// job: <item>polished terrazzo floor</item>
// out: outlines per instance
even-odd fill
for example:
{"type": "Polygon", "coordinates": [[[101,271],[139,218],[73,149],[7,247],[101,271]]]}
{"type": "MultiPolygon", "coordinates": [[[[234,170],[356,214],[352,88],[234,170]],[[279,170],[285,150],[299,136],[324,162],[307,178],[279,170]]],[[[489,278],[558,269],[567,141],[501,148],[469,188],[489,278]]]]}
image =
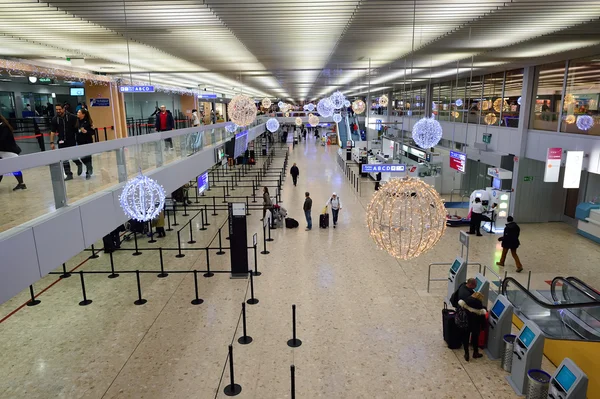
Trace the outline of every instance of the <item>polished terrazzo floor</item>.
{"type": "MultiPolygon", "coordinates": [[[[227,346],[234,341],[235,379],[244,389],[238,397],[261,399],[290,397],[289,366],[296,365],[296,396],[300,398],[516,398],[497,362],[484,358],[465,363],[461,350],[447,350],[442,338],[440,311],[446,284],[434,282],[427,294],[427,265],[432,262],[450,262],[460,250],[457,229],[449,229],[435,248],[414,261],[400,262],[377,250],[365,227],[365,209],[370,197],[371,183],[364,183],[362,195],[357,197],[337,163],[335,147],[324,148],[310,140],[290,150],[290,163],[297,162],[301,173],[297,188],[287,176],[281,203],[300,224],[299,230],[274,229],[274,242],[268,244],[270,255],[257,255],[261,276],[255,278],[256,305],[247,307],[248,333],[255,341],[247,346],[239,345],[241,303],[249,297],[247,280],[231,280],[224,274],[199,279],[199,293],[205,302],[197,307],[189,303],[194,297],[194,282],[192,274],[172,274],[159,280],[154,274],[142,274],[141,283],[146,305],[134,306],[137,297],[135,276],[127,273],[111,280],[104,275],[86,275],[87,292],[93,303],[85,308],[77,305],[82,298],[78,275],[56,283],[40,295],[41,305],[22,308],[0,323],[0,398],[224,398],[223,389],[228,383],[227,346]],[[340,195],[343,205],[338,229],[318,230],[318,214],[333,190],[340,195]],[[302,208],[304,190],[312,192],[314,229],[306,233],[302,208]],[[291,337],[291,304],[297,304],[298,334],[304,345],[294,350],[285,345],[291,337]]],[[[519,252],[526,271],[532,270],[531,287],[545,288],[545,281],[557,275],[575,275],[598,287],[600,282],[597,266],[600,247],[578,236],[565,224],[522,225],[522,247],[519,252]]],[[[158,270],[158,253],[145,250],[137,258],[125,251],[114,254],[118,270],[158,270]]],[[[499,257],[497,237],[486,235],[471,240],[470,259],[492,266],[499,257]]],[[[175,258],[175,251],[166,251],[164,267],[168,270],[203,270],[206,266],[205,253],[187,251],[185,258],[175,258]]],[[[67,263],[70,270],[109,270],[108,255],[85,261],[89,254],[85,252],[67,263]]],[[[194,247],[207,246],[226,217],[222,210],[205,232],[196,232],[194,247]]],[[[27,290],[0,307],[1,320],[29,298],[27,290]]],[[[256,230],[262,250],[260,213],[257,209],[248,219],[249,241],[256,230]]],[[[142,248],[175,247],[176,235],[172,232],[155,244],[139,241],[142,248]]],[[[229,254],[222,256],[211,255],[211,270],[228,270],[229,254]]],[[[527,273],[516,274],[510,257],[506,268],[510,275],[526,283],[527,273]]],[[[49,276],[34,285],[39,293],[57,279],[49,276]]],[[[444,268],[434,270],[435,277],[444,277],[444,268]]],[[[554,367],[544,360],[543,368],[551,372],[554,367]]],[[[249,190],[237,189],[235,195],[247,195],[249,190]]],[[[178,215],[180,224],[188,219],[178,215]]]]}

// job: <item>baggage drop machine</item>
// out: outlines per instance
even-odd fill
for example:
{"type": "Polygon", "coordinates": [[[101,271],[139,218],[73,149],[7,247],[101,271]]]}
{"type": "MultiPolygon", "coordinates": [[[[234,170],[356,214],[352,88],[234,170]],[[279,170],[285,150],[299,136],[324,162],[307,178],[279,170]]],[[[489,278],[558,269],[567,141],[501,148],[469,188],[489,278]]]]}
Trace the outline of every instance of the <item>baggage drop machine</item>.
{"type": "Polygon", "coordinates": [[[588,378],[586,374],[569,358],[565,358],[556,370],[550,381],[550,386],[548,396],[549,399],[585,399],[587,394],[588,378]]]}
{"type": "Polygon", "coordinates": [[[452,264],[449,270],[448,275],[448,291],[447,296],[445,300],[449,307],[454,307],[450,302],[450,298],[454,292],[458,289],[460,285],[466,281],[467,275],[467,261],[461,257],[457,257],[452,264]]]}
{"type": "Polygon", "coordinates": [[[506,377],[510,385],[519,396],[524,396],[527,391],[528,385],[528,379],[527,374],[530,369],[540,369],[541,367],[545,337],[537,325],[529,321],[526,321],[519,333],[514,343],[512,365],[511,375],[506,377]]]}
{"type": "Polygon", "coordinates": [[[507,298],[503,295],[499,295],[490,310],[488,321],[489,330],[487,347],[485,351],[489,359],[494,360],[502,357],[504,353],[504,336],[511,333],[513,310],[513,306],[507,298]]]}

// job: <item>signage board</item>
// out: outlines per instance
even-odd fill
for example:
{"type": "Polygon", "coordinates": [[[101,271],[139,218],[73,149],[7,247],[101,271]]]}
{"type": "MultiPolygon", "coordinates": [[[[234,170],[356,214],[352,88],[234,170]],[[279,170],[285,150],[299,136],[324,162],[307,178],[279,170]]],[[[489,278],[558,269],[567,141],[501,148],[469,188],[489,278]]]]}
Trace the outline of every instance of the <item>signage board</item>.
{"type": "Polygon", "coordinates": [[[44,77],[40,77],[42,78],[38,78],[37,83],[40,84],[50,84],[54,83],[54,80],[50,78],[44,77]]]}
{"type": "Polygon", "coordinates": [[[347,140],[346,147],[347,148],[353,148],[354,144],[353,146],[354,142],[351,140],[347,140]]]}
{"type": "Polygon", "coordinates": [[[208,189],[209,185],[209,179],[208,172],[206,172],[198,176],[197,180],[198,194],[201,194],[208,189]]]}
{"type": "Polygon", "coordinates": [[[70,95],[73,96],[85,96],[85,89],[82,87],[71,87],[70,90],[70,95]]]}
{"type": "Polygon", "coordinates": [[[562,157],[563,148],[548,148],[544,176],[544,182],[558,182],[559,180],[560,169],[562,157]]]}
{"type": "Polygon", "coordinates": [[[401,172],[406,172],[406,164],[362,164],[362,173],[386,172],[396,173],[401,172]]]}
{"type": "Polygon", "coordinates": [[[376,122],[375,127],[377,131],[381,131],[382,129],[382,121],[381,119],[377,119],[376,122]]]}
{"type": "Polygon", "coordinates": [[[450,166],[451,168],[464,173],[466,169],[467,157],[465,153],[463,153],[455,151],[450,151],[450,166]]]}
{"type": "Polygon", "coordinates": [[[488,168],[487,171],[487,175],[502,180],[512,179],[512,171],[500,168],[488,168]]]}
{"type": "Polygon", "coordinates": [[[567,151],[565,170],[563,184],[563,188],[579,188],[584,155],[584,151],[567,151]]]}
{"type": "Polygon", "coordinates": [[[231,215],[234,216],[245,216],[246,214],[246,204],[244,203],[232,203],[231,211],[231,215]]]}
{"type": "Polygon", "coordinates": [[[198,95],[198,98],[206,98],[213,99],[217,98],[217,94],[211,93],[203,93],[198,95]]]}
{"type": "Polygon", "coordinates": [[[466,232],[462,231],[460,231],[459,234],[459,241],[463,246],[468,248],[469,246],[469,236],[466,232]]]}
{"type": "Polygon", "coordinates": [[[151,92],[155,92],[154,86],[119,86],[119,91],[123,93],[129,93],[144,92],[148,93],[151,92]]]}
{"type": "Polygon", "coordinates": [[[484,133],[482,138],[482,142],[486,144],[490,144],[491,142],[491,140],[492,134],[486,134],[484,133]]]}
{"type": "Polygon", "coordinates": [[[110,99],[108,98],[91,98],[90,101],[90,106],[95,107],[106,107],[110,106],[110,99]]]}
{"type": "Polygon", "coordinates": [[[523,181],[526,182],[530,182],[534,180],[534,177],[532,176],[524,176],[523,181]]]}

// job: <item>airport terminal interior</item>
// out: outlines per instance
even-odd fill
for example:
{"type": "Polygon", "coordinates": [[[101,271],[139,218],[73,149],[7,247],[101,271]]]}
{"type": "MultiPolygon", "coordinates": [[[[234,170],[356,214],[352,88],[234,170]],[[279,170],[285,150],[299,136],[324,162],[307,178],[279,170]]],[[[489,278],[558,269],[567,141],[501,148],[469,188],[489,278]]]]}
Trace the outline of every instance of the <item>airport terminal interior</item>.
{"type": "Polygon", "coordinates": [[[0,398],[295,398],[600,399],[600,1],[482,0],[451,1],[305,0],[189,0],[97,2],[0,1],[0,295],[0,398]]]}

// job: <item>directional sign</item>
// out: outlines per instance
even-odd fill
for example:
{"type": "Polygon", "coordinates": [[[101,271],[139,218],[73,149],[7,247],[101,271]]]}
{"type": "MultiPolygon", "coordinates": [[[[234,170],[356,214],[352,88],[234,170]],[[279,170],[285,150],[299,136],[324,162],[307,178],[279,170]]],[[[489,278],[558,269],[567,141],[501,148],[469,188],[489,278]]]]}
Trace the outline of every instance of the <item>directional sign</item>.
{"type": "Polygon", "coordinates": [[[454,151],[450,151],[450,167],[460,172],[465,172],[466,168],[467,159],[466,154],[459,152],[454,151]]]}
{"type": "Polygon", "coordinates": [[[392,173],[405,172],[406,170],[406,164],[362,164],[362,173],[367,173],[388,172],[392,173]]]}
{"type": "Polygon", "coordinates": [[[120,86],[119,88],[120,92],[126,93],[143,92],[155,92],[154,86],[120,86]]]}
{"type": "Polygon", "coordinates": [[[110,99],[108,98],[91,98],[90,101],[90,106],[95,107],[106,107],[110,106],[110,99]]]}
{"type": "Polygon", "coordinates": [[[206,172],[198,176],[197,180],[198,186],[198,194],[202,194],[209,186],[209,181],[208,172],[206,172]]]}

